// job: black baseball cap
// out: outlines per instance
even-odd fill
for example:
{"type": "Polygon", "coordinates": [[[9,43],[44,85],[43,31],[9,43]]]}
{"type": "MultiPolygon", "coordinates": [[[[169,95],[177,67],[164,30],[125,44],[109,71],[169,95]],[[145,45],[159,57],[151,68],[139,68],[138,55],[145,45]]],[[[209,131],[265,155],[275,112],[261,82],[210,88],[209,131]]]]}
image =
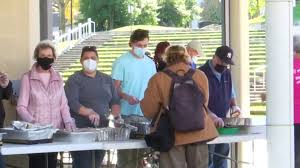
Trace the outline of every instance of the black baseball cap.
{"type": "Polygon", "coordinates": [[[230,47],[226,46],[220,46],[222,47],[218,47],[215,52],[215,55],[219,57],[221,61],[227,64],[234,65],[234,62],[232,60],[233,55],[233,51],[230,47]]]}

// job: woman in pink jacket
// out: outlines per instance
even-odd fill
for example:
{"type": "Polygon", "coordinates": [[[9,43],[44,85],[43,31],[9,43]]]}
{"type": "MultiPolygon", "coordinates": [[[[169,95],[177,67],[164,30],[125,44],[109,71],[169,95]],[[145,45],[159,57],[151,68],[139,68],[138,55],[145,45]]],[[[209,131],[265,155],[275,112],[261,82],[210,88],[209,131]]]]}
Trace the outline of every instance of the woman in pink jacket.
{"type": "MultiPolygon", "coordinates": [[[[50,43],[46,41],[42,41],[36,46],[34,53],[34,58],[36,62],[32,67],[30,71],[26,72],[23,76],[21,82],[20,95],[18,100],[17,111],[20,118],[24,121],[32,123],[47,124],[52,124],[56,128],[62,129],[65,128],[71,131],[76,128],[73,120],[70,115],[68,104],[64,91],[62,78],[60,76],[52,67],[53,63],[56,58],[56,54],[55,49],[50,43]]],[[[38,168],[45,167],[46,159],[44,154],[33,154],[29,156],[29,168],[38,168]]],[[[57,153],[48,154],[48,168],[56,168],[57,157],[57,153]]]]}

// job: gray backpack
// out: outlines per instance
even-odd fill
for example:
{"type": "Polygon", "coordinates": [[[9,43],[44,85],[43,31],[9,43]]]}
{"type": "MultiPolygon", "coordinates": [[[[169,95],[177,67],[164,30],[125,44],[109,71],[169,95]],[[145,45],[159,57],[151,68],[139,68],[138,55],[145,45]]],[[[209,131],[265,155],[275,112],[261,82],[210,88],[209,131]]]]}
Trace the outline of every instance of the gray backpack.
{"type": "Polygon", "coordinates": [[[173,79],[172,80],[170,91],[169,114],[170,121],[174,129],[179,132],[187,132],[199,130],[204,129],[205,125],[204,117],[205,113],[205,107],[204,105],[205,99],[204,95],[200,89],[192,78],[192,77],[196,70],[191,69],[186,73],[182,76],[178,75],[178,71],[175,73],[168,69],[162,71],[173,79]]]}

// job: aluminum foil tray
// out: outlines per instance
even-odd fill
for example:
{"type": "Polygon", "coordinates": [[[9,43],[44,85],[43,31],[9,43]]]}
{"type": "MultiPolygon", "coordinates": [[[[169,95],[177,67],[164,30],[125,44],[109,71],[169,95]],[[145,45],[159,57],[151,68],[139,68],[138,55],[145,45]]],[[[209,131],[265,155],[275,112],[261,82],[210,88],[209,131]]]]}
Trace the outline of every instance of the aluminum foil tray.
{"type": "Polygon", "coordinates": [[[121,141],[128,140],[130,135],[131,130],[127,128],[99,128],[98,130],[97,128],[98,140],[99,141],[121,141]]]}
{"type": "Polygon", "coordinates": [[[251,119],[249,118],[225,118],[223,119],[225,126],[231,126],[240,127],[247,126],[251,126],[251,119]]]}
{"type": "Polygon", "coordinates": [[[2,128],[0,131],[1,133],[5,133],[3,136],[3,141],[9,141],[7,140],[16,141],[33,141],[44,140],[48,140],[53,138],[53,134],[58,130],[54,129],[50,129],[32,130],[25,131],[23,130],[16,130],[13,128],[2,128]]]}
{"type": "Polygon", "coordinates": [[[58,142],[62,142],[79,143],[83,143],[96,142],[97,140],[97,135],[98,137],[97,130],[95,129],[87,129],[83,128],[85,129],[77,129],[76,131],[70,132],[62,130],[61,130],[54,134],[53,139],[53,141],[58,142]]]}

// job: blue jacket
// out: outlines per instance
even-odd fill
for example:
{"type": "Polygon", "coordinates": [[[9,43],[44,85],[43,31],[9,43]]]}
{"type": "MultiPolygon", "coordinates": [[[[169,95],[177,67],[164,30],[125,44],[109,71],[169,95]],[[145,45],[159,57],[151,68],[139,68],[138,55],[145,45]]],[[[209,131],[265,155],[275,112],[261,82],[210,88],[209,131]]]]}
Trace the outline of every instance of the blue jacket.
{"type": "Polygon", "coordinates": [[[219,117],[224,118],[225,118],[228,111],[229,111],[232,97],[232,85],[231,74],[230,70],[225,70],[221,75],[221,80],[218,79],[212,70],[212,69],[209,64],[208,60],[204,65],[199,68],[201,70],[205,73],[208,79],[209,85],[209,97],[208,108],[219,117]]]}

